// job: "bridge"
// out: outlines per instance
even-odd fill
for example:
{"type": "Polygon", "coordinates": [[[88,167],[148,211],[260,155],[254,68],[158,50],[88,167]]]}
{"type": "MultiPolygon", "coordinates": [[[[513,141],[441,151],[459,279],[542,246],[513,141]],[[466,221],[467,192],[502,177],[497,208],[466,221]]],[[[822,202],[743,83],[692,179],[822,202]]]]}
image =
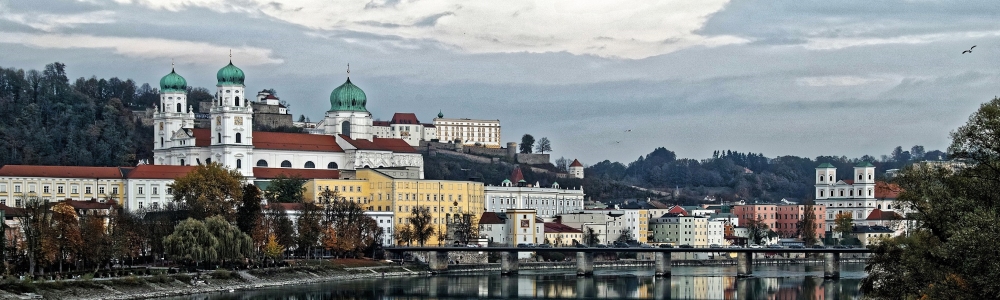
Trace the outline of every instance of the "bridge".
{"type": "Polygon", "coordinates": [[[824,273],[825,278],[836,279],[840,277],[840,254],[857,254],[870,253],[871,249],[863,248],[801,248],[797,249],[783,248],[584,248],[562,247],[540,248],[504,247],[388,247],[384,251],[400,254],[407,252],[427,252],[428,268],[434,273],[448,271],[448,252],[495,252],[500,254],[501,260],[501,274],[507,275],[518,273],[519,263],[517,257],[517,252],[576,252],[576,271],[578,276],[589,276],[593,274],[594,258],[594,253],[614,253],[621,252],[654,253],[655,276],[671,276],[671,253],[737,253],[737,277],[752,277],[753,253],[820,253],[825,254],[824,273]]]}

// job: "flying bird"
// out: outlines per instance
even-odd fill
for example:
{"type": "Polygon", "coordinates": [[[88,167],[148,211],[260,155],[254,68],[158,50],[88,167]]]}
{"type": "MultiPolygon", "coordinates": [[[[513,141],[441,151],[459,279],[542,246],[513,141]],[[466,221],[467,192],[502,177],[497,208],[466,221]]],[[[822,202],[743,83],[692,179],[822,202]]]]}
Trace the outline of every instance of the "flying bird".
{"type": "Polygon", "coordinates": [[[630,132],[633,130],[629,129],[627,130],[624,131],[626,132],[630,132]]]}
{"type": "Polygon", "coordinates": [[[962,54],[970,53],[972,52],[972,48],[973,49],[977,46],[975,45],[973,46],[968,50],[963,51],[962,54]]]}

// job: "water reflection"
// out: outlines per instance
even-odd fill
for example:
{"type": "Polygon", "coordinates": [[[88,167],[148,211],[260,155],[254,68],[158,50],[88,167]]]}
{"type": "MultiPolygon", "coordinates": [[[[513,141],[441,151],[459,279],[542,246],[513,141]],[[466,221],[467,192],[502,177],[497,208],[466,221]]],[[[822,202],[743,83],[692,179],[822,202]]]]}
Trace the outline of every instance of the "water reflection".
{"type": "Polygon", "coordinates": [[[734,278],[735,269],[730,267],[675,267],[672,278],[655,278],[651,269],[624,269],[596,270],[594,277],[577,277],[568,270],[522,271],[520,275],[506,277],[493,274],[472,274],[403,278],[359,280],[221,294],[201,295],[192,298],[211,300],[236,299],[271,299],[292,300],[335,299],[545,299],[807,299],[858,299],[861,295],[857,289],[864,274],[862,265],[844,264],[842,274],[843,280],[822,280],[822,266],[787,265],[783,266],[757,266],[754,271],[756,276],[752,278],[734,278]]]}

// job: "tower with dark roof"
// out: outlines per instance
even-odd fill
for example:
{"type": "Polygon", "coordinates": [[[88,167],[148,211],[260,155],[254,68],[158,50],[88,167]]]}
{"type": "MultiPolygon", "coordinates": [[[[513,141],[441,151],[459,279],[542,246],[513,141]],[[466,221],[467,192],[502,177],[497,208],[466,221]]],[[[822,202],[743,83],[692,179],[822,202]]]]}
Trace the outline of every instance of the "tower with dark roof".
{"type": "Polygon", "coordinates": [[[580,179],[584,178],[584,167],[577,159],[573,159],[575,160],[569,165],[569,174],[571,178],[580,178],[580,179]]]}

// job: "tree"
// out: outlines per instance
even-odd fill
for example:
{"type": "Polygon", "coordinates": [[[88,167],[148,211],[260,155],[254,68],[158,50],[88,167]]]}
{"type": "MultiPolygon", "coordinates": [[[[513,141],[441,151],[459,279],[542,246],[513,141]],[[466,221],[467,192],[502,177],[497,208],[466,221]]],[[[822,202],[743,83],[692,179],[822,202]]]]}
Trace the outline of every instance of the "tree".
{"type": "Polygon", "coordinates": [[[224,263],[228,261],[237,261],[243,259],[253,257],[253,241],[249,235],[241,231],[238,227],[233,225],[228,222],[221,216],[213,216],[204,221],[205,226],[210,234],[216,239],[217,243],[214,251],[217,255],[217,259],[224,263]]]}
{"type": "Polygon", "coordinates": [[[51,220],[50,213],[44,201],[36,196],[24,196],[20,199],[23,204],[23,212],[18,218],[20,222],[24,241],[24,249],[29,261],[29,274],[35,274],[36,266],[43,258],[44,254],[43,247],[44,241],[49,233],[49,221],[51,220]]]}
{"type": "Polygon", "coordinates": [[[267,237],[267,242],[264,247],[263,251],[265,256],[273,260],[280,258],[285,249],[282,245],[278,243],[276,238],[274,234],[269,234],[267,237]]]}
{"type": "Polygon", "coordinates": [[[242,199],[243,185],[243,176],[236,170],[230,170],[215,162],[209,164],[196,166],[194,170],[184,176],[177,178],[171,185],[174,200],[185,204],[190,210],[191,217],[201,220],[216,215],[221,215],[228,221],[235,221],[236,208],[242,199]]]}
{"type": "Polygon", "coordinates": [[[571,162],[566,159],[567,158],[561,157],[555,160],[555,165],[557,169],[563,172],[567,172],[569,171],[568,167],[571,162]]]}
{"type": "Polygon", "coordinates": [[[296,233],[293,226],[293,222],[288,218],[286,210],[279,205],[271,204],[266,215],[268,232],[276,237],[278,242],[286,249],[296,244],[297,240],[296,233]]]}
{"type": "Polygon", "coordinates": [[[405,219],[410,227],[413,239],[421,246],[424,246],[426,241],[428,241],[435,233],[435,229],[431,223],[431,217],[429,209],[423,206],[415,207],[411,210],[411,215],[405,219]]]}
{"type": "Polygon", "coordinates": [[[625,227],[621,232],[620,236],[615,240],[618,242],[623,242],[628,243],[626,242],[634,241],[635,239],[633,235],[632,231],[630,227],[625,227]]]}
{"type": "Polygon", "coordinates": [[[236,223],[241,231],[248,234],[252,234],[253,231],[261,218],[263,218],[262,201],[261,194],[258,188],[252,184],[247,184],[243,187],[242,200],[237,211],[236,223]]]}
{"type": "Polygon", "coordinates": [[[216,251],[219,242],[212,234],[203,222],[192,218],[190,218],[179,223],[175,228],[174,233],[164,239],[164,244],[169,255],[176,260],[181,260],[198,264],[205,261],[214,261],[219,257],[216,251]]]}
{"type": "Polygon", "coordinates": [[[59,272],[63,272],[63,262],[67,260],[71,261],[75,261],[76,254],[81,251],[84,243],[81,233],[78,218],[76,212],[73,207],[66,202],[60,202],[52,207],[53,227],[53,237],[58,248],[59,272]]]}
{"type": "Polygon", "coordinates": [[[320,222],[323,216],[321,208],[313,203],[303,203],[301,212],[297,222],[298,244],[298,249],[305,252],[307,258],[311,258],[313,249],[319,241],[323,229],[320,222]]]}
{"type": "Polygon", "coordinates": [[[552,151],[551,144],[548,138],[546,137],[542,137],[538,142],[537,146],[535,148],[535,152],[539,153],[543,153],[548,151],[552,151]]]}
{"type": "Polygon", "coordinates": [[[458,215],[454,219],[454,221],[449,220],[449,225],[453,226],[453,236],[455,241],[462,244],[468,244],[470,241],[479,237],[479,232],[475,215],[467,213],[458,215]]]}
{"type": "Polygon", "coordinates": [[[910,153],[913,159],[915,160],[919,160],[923,159],[925,155],[925,151],[924,146],[918,145],[914,145],[911,149],[910,153]]]}
{"type": "Polygon", "coordinates": [[[866,267],[868,276],[862,280],[861,289],[866,297],[908,299],[980,299],[993,298],[1000,293],[1000,283],[994,279],[1000,277],[1000,265],[996,264],[997,248],[994,241],[1000,233],[1000,196],[995,192],[1000,180],[1000,137],[995,133],[1000,132],[1000,99],[995,98],[980,107],[963,126],[952,132],[952,142],[948,150],[949,158],[968,162],[967,167],[960,170],[918,165],[907,167],[894,179],[902,191],[897,200],[910,212],[907,216],[913,225],[906,235],[884,239],[871,246],[873,253],[866,267]]]}
{"type": "Polygon", "coordinates": [[[773,237],[774,233],[768,225],[760,218],[756,219],[750,219],[745,226],[747,227],[749,234],[749,241],[753,244],[762,245],[768,239],[773,237]]]}
{"type": "Polygon", "coordinates": [[[299,203],[303,202],[303,194],[305,190],[304,186],[306,180],[296,175],[295,176],[287,177],[280,173],[276,178],[272,180],[267,188],[264,192],[264,196],[272,202],[289,203],[299,203]]]}
{"type": "Polygon", "coordinates": [[[595,231],[592,227],[587,227],[583,235],[583,243],[588,246],[592,247],[600,242],[599,237],[595,231]]]}
{"type": "Polygon", "coordinates": [[[413,240],[414,240],[412,231],[410,226],[406,225],[400,225],[396,227],[396,228],[394,237],[398,245],[406,244],[408,247],[413,240]]]}
{"type": "Polygon", "coordinates": [[[535,140],[533,136],[529,134],[526,134],[522,136],[520,147],[520,153],[528,154],[532,153],[532,150],[534,147],[535,140]]]}
{"type": "Polygon", "coordinates": [[[325,250],[330,251],[334,251],[337,247],[338,243],[337,242],[337,233],[332,225],[325,225],[322,231],[322,235],[320,241],[320,243],[325,250]]]}
{"type": "Polygon", "coordinates": [[[816,215],[814,211],[814,207],[812,204],[808,204],[803,207],[804,211],[802,219],[799,220],[796,227],[798,232],[797,234],[803,241],[805,245],[810,246],[816,244],[818,241],[816,231],[816,215]]]}
{"type": "Polygon", "coordinates": [[[836,215],[834,222],[834,227],[833,231],[840,234],[841,241],[845,237],[850,235],[853,231],[853,223],[854,221],[851,212],[841,212],[836,215]]]}
{"type": "Polygon", "coordinates": [[[554,246],[558,247],[563,246],[565,242],[562,234],[557,234],[553,242],[554,244],[554,246]]]}
{"type": "Polygon", "coordinates": [[[101,262],[105,252],[103,245],[109,244],[107,230],[105,224],[106,219],[102,216],[94,215],[84,215],[80,221],[80,225],[81,237],[86,237],[86,247],[81,247],[80,257],[84,263],[84,267],[94,266],[95,271],[99,266],[99,262],[101,262]]]}

